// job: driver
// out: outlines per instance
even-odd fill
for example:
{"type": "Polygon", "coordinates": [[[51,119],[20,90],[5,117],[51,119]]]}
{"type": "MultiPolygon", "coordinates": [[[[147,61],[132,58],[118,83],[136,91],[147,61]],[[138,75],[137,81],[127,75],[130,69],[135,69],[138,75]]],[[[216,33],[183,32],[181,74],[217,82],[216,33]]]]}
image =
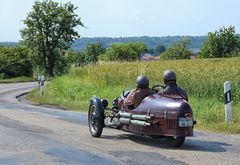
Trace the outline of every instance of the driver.
{"type": "Polygon", "coordinates": [[[188,96],[185,90],[184,90],[177,85],[176,80],[176,75],[174,71],[170,70],[166,70],[163,75],[163,79],[166,86],[166,87],[158,92],[159,95],[164,95],[162,96],[171,95],[178,95],[185,99],[187,102],[188,100],[188,96]]]}
{"type": "Polygon", "coordinates": [[[126,99],[120,100],[119,105],[122,106],[127,106],[129,110],[130,109],[135,109],[141,102],[144,98],[150,95],[155,93],[155,91],[151,90],[149,87],[149,79],[145,76],[141,75],[137,77],[136,82],[136,89],[131,90],[126,99]]]}

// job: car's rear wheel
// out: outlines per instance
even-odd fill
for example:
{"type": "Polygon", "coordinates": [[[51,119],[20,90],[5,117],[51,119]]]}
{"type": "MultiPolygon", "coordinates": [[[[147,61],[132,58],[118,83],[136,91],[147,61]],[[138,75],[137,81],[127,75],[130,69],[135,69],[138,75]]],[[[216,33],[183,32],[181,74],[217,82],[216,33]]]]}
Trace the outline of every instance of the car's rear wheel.
{"type": "Polygon", "coordinates": [[[93,137],[99,137],[101,136],[104,125],[104,118],[103,111],[97,104],[92,101],[91,102],[89,107],[88,116],[88,123],[90,132],[93,137]]]}
{"type": "Polygon", "coordinates": [[[176,137],[172,136],[167,138],[168,144],[168,145],[172,147],[177,148],[183,145],[184,141],[185,141],[185,137],[176,137]]]}

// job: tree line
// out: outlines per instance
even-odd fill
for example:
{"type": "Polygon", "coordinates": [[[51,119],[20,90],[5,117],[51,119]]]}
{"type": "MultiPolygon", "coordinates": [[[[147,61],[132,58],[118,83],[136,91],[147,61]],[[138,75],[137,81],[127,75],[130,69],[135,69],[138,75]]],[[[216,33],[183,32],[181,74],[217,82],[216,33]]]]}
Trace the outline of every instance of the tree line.
{"type": "Polygon", "coordinates": [[[208,37],[204,36],[170,36],[154,37],[146,36],[142,36],[140,37],[119,37],[115,38],[109,37],[93,37],[95,38],[82,37],[76,40],[75,41],[72,45],[71,48],[75,51],[79,51],[84,50],[89,43],[93,43],[93,44],[97,43],[101,43],[104,47],[109,47],[114,43],[122,43],[137,42],[141,42],[145,43],[148,48],[151,49],[155,49],[158,45],[162,45],[166,47],[166,48],[170,47],[173,43],[177,43],[181,41],[184,38],[189,38],[190,42],[188,47],[191,49],[199,49],[201,48],[203,43],[206,39],[208,37]]]}
{"type": "MultiPolygon", "coordinates": [[[[11,47],[0,47],[0,78],[8,78],[20,76],[31,76],[34,74],[46,74],[50,76],[60,75],[66,73],[70,67],[81,67],[90,63],[95,63],[99,61],[135,61],[140,59],[141,55],[147,52],[159,56],[161,61],[162,60],[189,59],[193,53],[189,48],[191,43],[191,38],[187,37],[173,43],[167,47],[160,43],[152,47],[148,47],[146,43],[137,41],[122,43],[114,43],[107,46],[103,43],[96,43],[98,42],[89,43],[83,50],[79,51],[71,49],[71,45],[80,37],[76,29],[78,26],[85,28],[85,27],[80,18],[74,11],[78,8],[69,2],[64,4],[52,1],[53,0],[45,0],[43,1],[36,1],[33,6],[32,11],[29,13],[24,21],[25,27],[20,32],[23,40],[17,46],[11,47]]],[[[200,50],[199,58],[211,58],[232,57],[239,56],[240,38],[235,32],[234,26],[223,27],[213,32],[209,32],[200,50]]]]}
{"type": "Polygon", "coordinates": [[[32,76],[33,71],[32,68],[32,64],[30,59],[28,55],[29,50],[25,47],[21,46],[10,47],[6,47],[0,46],[0,79],[4,79],[16,77],[25,76],[27,77],[32,76]]]}
{"type": "MultiPolygon", "coordinates": [[[[191,49],[199,50],[202,46],[204,42],[207,38],[207,36],[171,36],[155,37],[144,36],[140,37],[120,37],[116,38],[108,37],[95,37],[91,38],[85,37],[81,37],[77,39],[71,44],[70,49],[77,52],[82,51],[90,44],[88,43],[95,44],[101,43],[102,46],[106,48],[111,46],[112,44],[121,43],[126,43],[133,42],[133,43],[137,42],[141,42],[145,43],[147,47],[149,52],[154,55],[159,55],[158,49],[161,52],[172,45],[172,44],[177,43],[181,41],[185,38],[188,38],[190,41],[188,48],[191,49]]],[[[0,45],[13,47],[19,43],[16,42],[0,42],[0,45]]]]}

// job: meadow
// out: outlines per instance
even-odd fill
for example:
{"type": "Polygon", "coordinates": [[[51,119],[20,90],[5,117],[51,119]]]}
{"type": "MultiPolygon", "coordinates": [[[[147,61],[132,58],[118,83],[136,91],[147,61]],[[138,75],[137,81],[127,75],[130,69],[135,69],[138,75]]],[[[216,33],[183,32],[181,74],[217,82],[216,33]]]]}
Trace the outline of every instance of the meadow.
{"type": "Polygon", "coordinates": [[[199,129],[205,129],[211,131],[235,133],[240,133],[240,58],[231,58],[227,59],[224,58],[220,59],[204,59],[184,60],[168,61],[144,62],[109,63],[90,65],[80,68],[75,68],[71,70],[69,74],[55,79],[44,88],[45,93],[44,96],[40,96],[38,90],[28,95],[28,98],[36,102],[55,104],[59,104],[73,110],[87,111],[90,98],[95,95],[101,98],[105,98],[109,100],[109,102],[121,94],[123,89],[130,89],[135,88],[135,80],[137,76],[142,74],[148,76],[150,80],[150,86],[157,84],[163,84],[162,74],[165,70],[170,69],[174,70],[177,75],[177,83],[188,92],[189,97],[189,101],[193,109],[195,118],[198,122],[197,127],[199,129]],[[231,81],[233,105],[232,109],[233,117],[230,123],[225,123],[224,108],[223,87],[224,81],[231,81]]]}

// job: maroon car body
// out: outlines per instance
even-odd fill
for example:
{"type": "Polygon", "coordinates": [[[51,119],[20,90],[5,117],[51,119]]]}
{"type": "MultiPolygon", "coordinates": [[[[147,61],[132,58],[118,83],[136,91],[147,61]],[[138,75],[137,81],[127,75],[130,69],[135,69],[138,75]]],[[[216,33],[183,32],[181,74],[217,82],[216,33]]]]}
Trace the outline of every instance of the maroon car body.
{"type": "Polygon", "coordinates": [[[106,103],[102,100],[96,97],[92,98],[90,103],[88,117],[90,133],[95,137],[100,137],[104,126],[112,126],[120,128],[124,131],[130,132],[143,135],[148,135],[155,138],[162,137],[168,138],[170,142],[169,144],[175,147],[179,147],[184,143],[185,137],[189,136],[193,136],[193,129],[196,122],[193,118],[193,113],[191,107],[188,102],[178,95],[165,95],[153,94],[143,99],[139,106],[131,110],[126,107],[121,107],[118,109],[114,108],[107,108],[106,103]],[[106,118],[110,119],[108,123],[106,125],[106,118]]]}
{"type": "Polygon", "coordinates": [[[179,118],[186,118],[187,116],[188,120],[192,120],[193,113],[192,115],[192,110],[190,106],[184,99],[177,96],[173,95],[170,97],[161,96],[157,94],[155,94],[145,98],[141,103],[136,109],[130,111],[126,109],[122,111],[133,113],[131,114],[136,114],[147,115],[151,116],[151,120],[148,121],[152,124],[150,127],[146,127],[137,125],[123,125],[122,128],[123,130],[135,133],[142,134],[154,135],[175,136],[192,136],[193,134],[193,125],[190,121],[190,126],[180,126],[179,123],[179,118]]]}

